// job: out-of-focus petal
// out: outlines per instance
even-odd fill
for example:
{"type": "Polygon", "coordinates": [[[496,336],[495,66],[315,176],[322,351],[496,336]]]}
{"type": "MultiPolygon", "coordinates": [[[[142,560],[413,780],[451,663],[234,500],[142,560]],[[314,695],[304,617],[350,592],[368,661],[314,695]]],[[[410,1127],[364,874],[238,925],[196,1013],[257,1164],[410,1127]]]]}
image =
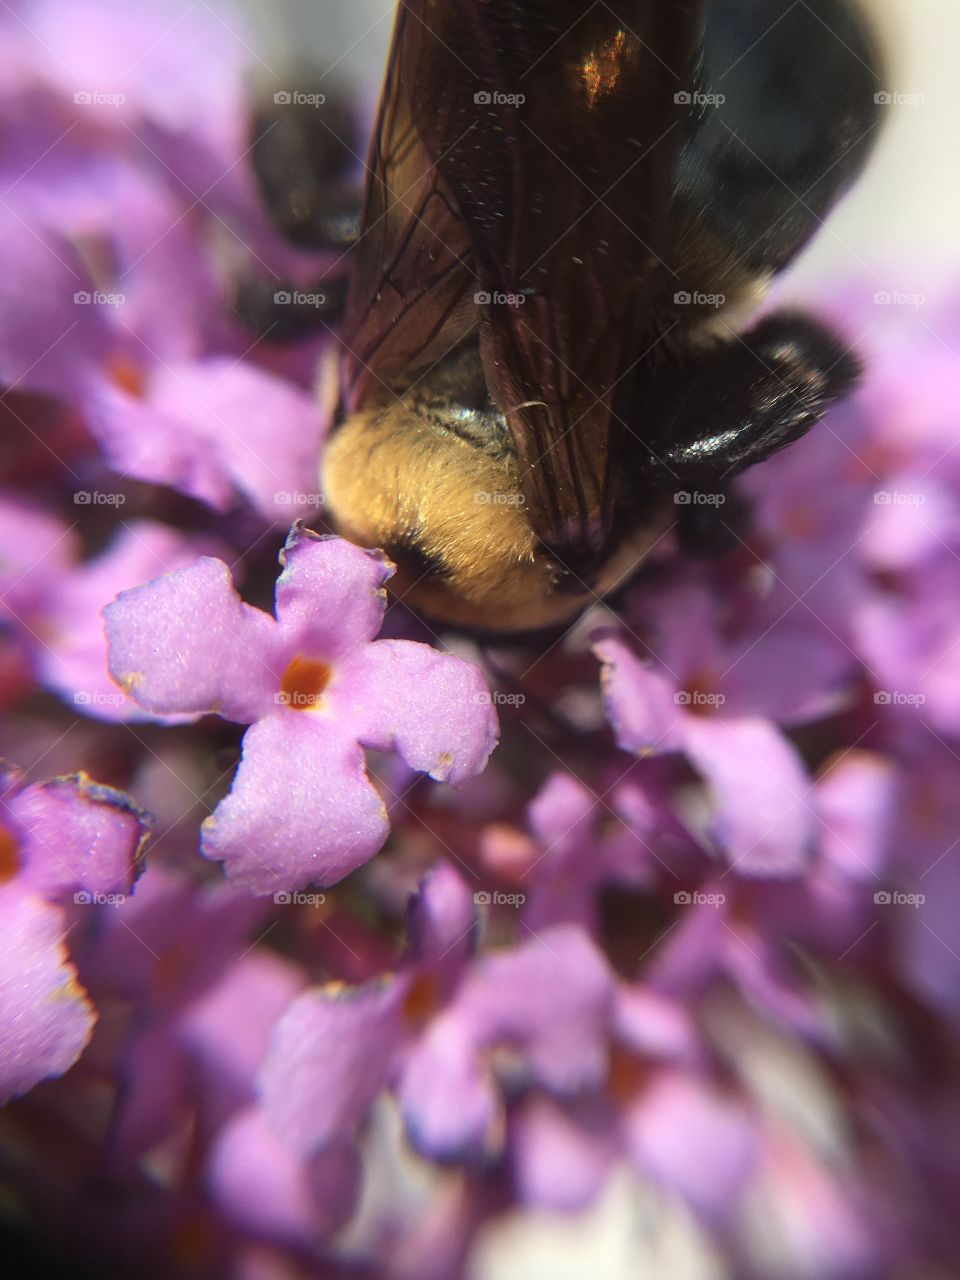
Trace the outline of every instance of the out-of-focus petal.
{"type": "Polygon", "coordinates": [[[799,873],[808,863],[815,829],[810,781],[797,751],[771,724],[759,719],[724,719],[689,716],[685,728],[685,749],[692,762],[710,785],[713,805],[710,833],[734,869],[740,874],[785,876],[799,873]]]}
{"type": "Polygon", "coordinates": [[[261,1108],[252,1105],[236,1115],[220,1132],[211,1153],[208,1177],[213,1194],[223,1212],[243,1230],[295,1245],[313,1245],[339,1225],[351,1214],[359,1189],[359,1161],[352,1149],[344,1144],[307,1158],[280,1141],[261,1108]]]}
{"type": "Polygon", "coordinates": [[[310,990],[296,999],[278,1024],[260,1074],[260,1093],[267,1117],[282,1140],[304,1156],[340,1139],[349,1137],[388,1078],[403,1037],[402,1005],[407,984],[396,979],[356,988],[333,986],[310,990]]]}
{"type": "Polygon", "coordinates": [[[501,1103],[489,1071],[456,1017],[441,1017],[435,1020],[410,1053],[404,1066],[398,1090],[398,1099],[409,1137],[416,1149],[426,1156],[440,1161],[461,1160],[474,1161],[493,1154],[495,1146],[502,1138],[501,1103]]]}
{"type": "Polygon", "coordinates": [[[475,964],[456,1000],[458,1016],[470,1027],[477,1045],[506,1045],[522,1049],[532,1075],[546,1087],[568,1093],[600,1081],[606,1068],[606,1038],[614,997],[613,979],[606,963],[584,931],[574,926],[558,925],[545,929],[508,952],[487,954],[475,964]]]}
{"type": "Polygon", "coordinates": [[[31,1089],[42,1080],[62,1074],[77,1060],[89,1038],[96,1018],[92,1007],[76,980],[76,972],[68,962],[63,942],[63,913],[12,884],[0,890],[0,1104],[31,1089]]]}
{"type": "Polygon", "coordinates": [[[660,672],[643,664],[620,637],[610,634],[595,643],[594,651],[604,665],[601,676],[608,718],[614,730],[618,745],[625,751],[642,754],[675,750],[682,746],[682,707],[677,704],[673,682],[660,672]]]}

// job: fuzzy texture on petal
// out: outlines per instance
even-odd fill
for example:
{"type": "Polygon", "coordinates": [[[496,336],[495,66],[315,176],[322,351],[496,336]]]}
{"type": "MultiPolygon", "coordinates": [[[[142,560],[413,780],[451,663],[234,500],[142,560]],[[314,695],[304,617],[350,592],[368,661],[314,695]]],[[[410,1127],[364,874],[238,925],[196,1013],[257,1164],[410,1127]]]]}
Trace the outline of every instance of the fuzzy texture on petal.
{"type": "Polygon", "coordinates": [[[86,891],[86,896],[130,891],[137,872],[141,851],[149,830],[150,818],[123,793],[93,782],[83,773],[19,791],[5,805],[22,831],[23,882],[46,897],[76,890],[86,891]]]}
{"type": "Polygon", "coordinates": [[[380,851],[390,828],[383,802],[367,777],[364,756],[348,724],[314,723],[315,712],[283,708],[253,725],[244,736],[243,754],[231,791],[202,826],[202,849],[205,856],[224,863],[233,884],[261,895],[300,887],[308,882],[325,886],[336,882],[380,851]]]}
{"type": "Polygon", "coordinates": [[[336,699],[350,702],[357,734],[365,746],[383,750],[394,748],[413,769],[455,786],[482,770],[498,739],[498,722],[480,669],[456,657],[415,642],[382,640],[370,645],[341,665],[336,699]]]}
{"type": "Polygon", "coordinates": [[[35,1086],[41,1080],[62,1074],[77,1060],[89,1038],[96,1018],[92,1006],[77,983],[74,968],[68,963],[63,942],[62,912],[12,884],[0,890],[0,913],[4,922],[0,935],[0,1105],[35,1086]]]}
{"type": "Polygon", "coordinates": [[[384,585],[395,569],[381,552],[364,550],[341,538],[317,535],[297,522],[292,527],[280,557],[283,568],[276,582],[276,615],[286,642],[293,652],[333,661],[374,639],[381,629],[387,601],[384,585]]]}
{"type": "Polygon", "coordinates": [[[235,589],[228,566],[218,559],[203,557],[193,565],[124,593],[104,609],[109,651],[111,677],[146,710],[159,714],[216,712],[228,719],[248,722],[273,703],[273,690],[279,688],[279,674],[270,662],[274,623],[269,616],[243,603],[235,589]]]}

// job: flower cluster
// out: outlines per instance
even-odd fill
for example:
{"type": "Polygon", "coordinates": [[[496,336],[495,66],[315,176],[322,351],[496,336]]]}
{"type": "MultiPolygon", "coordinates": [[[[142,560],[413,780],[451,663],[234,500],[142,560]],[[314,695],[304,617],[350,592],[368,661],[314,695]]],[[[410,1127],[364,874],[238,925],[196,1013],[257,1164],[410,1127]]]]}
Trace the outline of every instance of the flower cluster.
{"type": "Polygon", "coordinates": [[[954,303],[918,329],[900,308],[868,309],[875,282],[855,279],[831,302],[870,370],[861,390],[808,436],[737,481],[751,518],[734,551],[709,565],[682,555],[669,536],[614,605],[598,604],[551,645],[487,644],[433,631],[388,594],[393,567],[380,549],[355,547],[323,527],[318,475],[328,420],[313,383],[330,334],[288,346],[245,333],[230,307],[239,282],[255,274],[308,282],[336,265],[282,243],[260,205],[248,155],[255,40],[232,9],[202,3],[176,18],[158,2],[32,0],[0,14],[5,83],[0,93],[0,708],[0,1027],[0,1141],[15,1153],[0,1185],[16,1242],[38,1274],[75,1260],[104,1274],[254,1278],[366,1276],[398,1280],[588,1274],[838,1280],[948,1274],[960,1246],[956,1227],[960,894],[960,487],[954,303]]]}

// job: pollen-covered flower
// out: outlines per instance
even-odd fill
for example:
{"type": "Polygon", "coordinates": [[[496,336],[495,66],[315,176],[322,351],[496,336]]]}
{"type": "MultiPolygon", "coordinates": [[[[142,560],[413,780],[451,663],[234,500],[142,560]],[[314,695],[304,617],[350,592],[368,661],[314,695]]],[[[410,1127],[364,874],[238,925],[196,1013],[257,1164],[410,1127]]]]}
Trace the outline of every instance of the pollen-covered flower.
{"type": "Polygon", "coordinates": [[[233,585],[227,564],[211,558],[124,594],[105,610],[113,678],[143,709],[159,715],[213,713],[251,726],[244,738],[242,759],[230,793],[204,825],[202,846],[207,857],[223,861],[232,880],[259,893],[335,882],[377,853],[390,830],[384,803],[366,774],[364,749],[395,750],[411,768],[456,785],[482,769],[496,740],[496,721],[481,673],[468,663],[417,642],[376,640],[386,607],[383,585],[393,570],[388,560],[336,538],[321,538],[295,524],[284,549],[273,617],[242,602],[233,585]]]}

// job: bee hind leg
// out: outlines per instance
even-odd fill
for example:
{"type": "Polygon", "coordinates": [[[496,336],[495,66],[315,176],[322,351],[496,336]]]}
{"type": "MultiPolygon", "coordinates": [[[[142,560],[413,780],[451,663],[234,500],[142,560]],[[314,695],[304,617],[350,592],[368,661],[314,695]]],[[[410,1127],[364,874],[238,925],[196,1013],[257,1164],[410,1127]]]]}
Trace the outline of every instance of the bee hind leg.
{"type": "Polygon", "coordinates": [[[803,315],[784,312],[769,316],[751,331],[658,371],[639,397],[643,419],[654,428],[645,435],[649,450],[644,470],[647,478],[661,489],[717,494],[733,476],[803,436],[826,412],[832,403],[856,385],[860,371],[859,361],[836,335],[817,321],[803,315]]]}

